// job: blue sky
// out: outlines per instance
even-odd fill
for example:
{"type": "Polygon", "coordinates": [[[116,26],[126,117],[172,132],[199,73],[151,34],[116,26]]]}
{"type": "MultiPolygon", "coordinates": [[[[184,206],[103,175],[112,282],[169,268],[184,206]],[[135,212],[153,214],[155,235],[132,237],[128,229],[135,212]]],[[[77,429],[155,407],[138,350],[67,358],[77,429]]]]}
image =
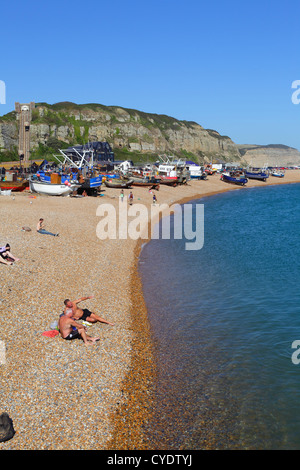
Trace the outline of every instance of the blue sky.
{"type": "Polygon", "coordinates": [[[135,0],[85,1],[53,0],[47,3],[17,0],[0,6],[0,40],[1,48],[0,79],[6,84],[6,104],[0,104],[0,116],[12,110],[15,102],[47,102],[72,101],[76,103],[98,103],[132,108],[151,113],[166,114],[179,119],[195,121],[204,126],[229,136],[237,143],[265,144],[278,143],[300,148],[300,106],[292,103],[292,81],[300,80],[299,57],[300,35],[300,1],[255,0],[244,2],[237,1],[167,0],[139,1],[135,0]]]}

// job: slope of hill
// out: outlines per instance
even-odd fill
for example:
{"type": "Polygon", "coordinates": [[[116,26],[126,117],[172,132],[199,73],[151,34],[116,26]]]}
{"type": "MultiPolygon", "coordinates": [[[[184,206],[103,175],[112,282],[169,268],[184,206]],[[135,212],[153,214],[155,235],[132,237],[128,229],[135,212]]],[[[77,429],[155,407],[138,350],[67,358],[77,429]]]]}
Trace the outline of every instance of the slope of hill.
{"type": "MultiPolygon", "coordinates": [[[[128,109],[116,106],[106,106],[99,104],[85,104],[79,105],[68,102],[62,102],[51,105],[44,103],[37,103],[32,115],[32,120],[30,128],[31,136],[31,150],[34,152],[48,146],[53,147],[47,143],[61,142],[61,146],[85,143],[89,141],[108,141],[115,151],[121,150],[139,155],[148,154],[156,155],[161,154],[171,154],[184,157],[193,158],[199,161],[209,161],[213,158],[229,161],[239,160],[240,155],[237,147],[229,137],[220,135],[217,131],[206,129],[194,122],[178,120],[170,116],[147,113],[132,109],[128,109]]],[[[0,118],[0,148],[8,150],[18,147],[18,129],[15,111],[0,118]]]]}
{"type": "Polygon", "coordinates": [[[250,165],[260,167],[265,166],[283,166],[300,165],[300,153],[297,149],[283,145],[279,144],[272,144],[268,145],[237,145],[242,159],[250,165]]]}
{"type": "MultiPolygon", "coordinates": [[[[52,105],[45,103],[37,103],[32,113],[32,120],[30,128],[31,146],[31,154],[33,158],[41,158],[51,155],[61,148],[90,141],[108,141],[114,150],[117,159],[123,159],[130,158],[136,161],[141,161],[147,159],[157,159],[158,155],[167,154],[194,160],[202,163],[212,161],[233,161],[255,166],[300,165],[300,152],[296,149],[282,145],[237,145],[227,136],[220,135],[216,130],[206,129],[196,122],[179,120],[169,116],[144,112],[116,106],[109,106],[93,103],[79,105],[71,102],[61,102],[52,105]]],[[[9,160],[18,157],[18,124],[16,112],[12,111],[0,118],[0,156],[9,160]]]]}

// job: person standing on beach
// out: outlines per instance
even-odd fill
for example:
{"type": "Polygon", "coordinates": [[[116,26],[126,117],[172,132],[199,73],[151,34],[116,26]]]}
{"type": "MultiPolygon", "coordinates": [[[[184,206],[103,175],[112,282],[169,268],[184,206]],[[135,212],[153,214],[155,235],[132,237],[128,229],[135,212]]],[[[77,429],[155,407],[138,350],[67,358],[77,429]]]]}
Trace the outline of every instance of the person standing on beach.
{"type": "Polygon", "coordinates": [[[156,195],[153,193],[153,204],[156,205],[157,199],[156,195]]]}
{"type": "Polygon", "coordinates": [[[88,297],[84,297],[77,299],[79,300],[71,301],[70,299],[66,299],[64,302],[65,306],[64,313],[68,310],[71,309],[73,313],[73,318],[76,320],[81,320],[93,323],[99,322],[107,324],[114,327],[114,323],[109,322],[87,309],[82,309],[77,306],[77,304],[85,300],[91,299],[95,296],[86,296],[88,297]]]}
{"type": "Polygon", "coordinates": [[[19,258],[16,258],[10,251],[10,246],[7,242],[6,246],[0,247],[0,262],[4,264],[11,265],[16,261],[19,261],[19,258]]]}
{"type": "Polygon", "coordinates": [[[129,200],[129,204],[132,205],[133,201],[133,194],[130,190],[129,198],[128,196],[129,200]]]}
{"type": "Polygon", "coordinates": [[[120,198],[123,203],[124,197],[124,190],[122,189],[120,194],[120,198]]]}
{"type": "Polygon", "coordinates": [[[57,233],[55,234],[44,229],[43,225],[44,219],[42,218],[40,218],[36,228],[38,233],[51,235],[53,236],[57,236],[55,237],[59,236],[59,233],[57,233]]]}
{"type": "Polygon", "coordinates": [[[72,309],[68,309],[64,314],[60,316],[59,323],[59,330],[61,335],[63,339],[70,340],[77,339],[75,338],[80,338],[84,341],[85,345],[89,345],[89,343],[93,343],[99,340],[99,337],[92,337],[86,334],[86,327],[76,322],[72,317],[73,313],[72,309]]]}

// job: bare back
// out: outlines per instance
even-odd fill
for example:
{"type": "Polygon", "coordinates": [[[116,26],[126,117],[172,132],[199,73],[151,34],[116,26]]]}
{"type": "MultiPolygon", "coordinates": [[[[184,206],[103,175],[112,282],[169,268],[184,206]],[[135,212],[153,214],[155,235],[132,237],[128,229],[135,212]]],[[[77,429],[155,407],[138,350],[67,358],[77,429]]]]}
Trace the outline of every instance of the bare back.
{"type": "Polygon", "coordinates": [[[73,319],[65,316],[66,315],[64,315],[60,317],[59,322],[59,329],[61,334],[64,339],[66,337],[71,333],[72,329],[72,325],[75,323],[73,319]]]}

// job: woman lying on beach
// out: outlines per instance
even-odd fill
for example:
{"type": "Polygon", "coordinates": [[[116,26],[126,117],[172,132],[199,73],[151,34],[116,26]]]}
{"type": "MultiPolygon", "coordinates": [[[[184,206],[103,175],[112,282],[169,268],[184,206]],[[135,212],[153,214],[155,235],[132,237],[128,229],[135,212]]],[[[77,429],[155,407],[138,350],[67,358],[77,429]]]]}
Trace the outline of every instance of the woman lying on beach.
{"type": "Polygon", "coordinates": [[[4,245],[6,246],[0,247],[0,262],[4,264],[11,265],[16,261],[19,261],[19,258],[17,258],[13,255],[10,252],[10,245],[8,244],[4,245]]]}
{"type": "Polygon", "coordinates": [[[62,337],[67,340],[72,340],[77,338],[81,338],[84,341],[85,345],[89,345],[90,343],[94,343],[100,339],[99,337],[91,337],[86,334],[86,327],[76,322],[72,317],[73,313],[72,309],[67,309],[64,314],[61,315],[59,319],[59,330],[62,337]]]}

